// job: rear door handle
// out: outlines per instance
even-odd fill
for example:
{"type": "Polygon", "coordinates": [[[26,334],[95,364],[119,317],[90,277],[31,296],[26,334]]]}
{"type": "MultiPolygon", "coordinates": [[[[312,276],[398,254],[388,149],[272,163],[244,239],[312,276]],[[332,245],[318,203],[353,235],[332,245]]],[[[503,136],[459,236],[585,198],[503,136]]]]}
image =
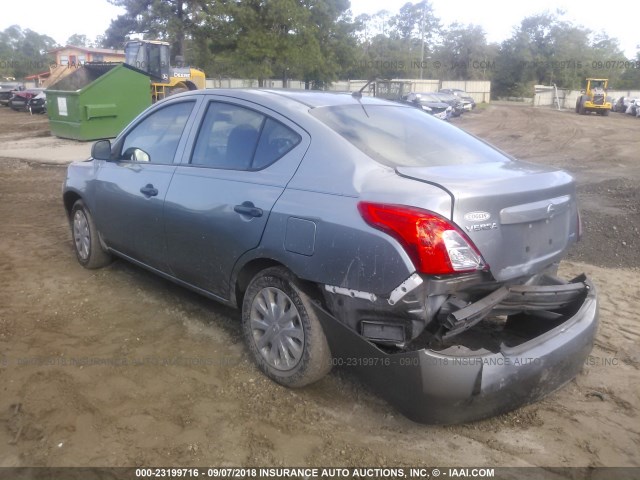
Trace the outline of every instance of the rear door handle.
{"type": "Polygon", "coordinates": [[[147,184],[146,186],[141,188],[140,192],[147,197],[157,196],[158,194],[158,190],[151,184],[147,184]]]}
{"type": "Polygon", "coordinates": [[[234,211],[242,215],[245,215],[253,217],[259,217],[263,215],[263,210],[259,208],[255,207],[253,203],[249,201],[244,201],[241,205],[237,205],[234,207],[234,211]]]}

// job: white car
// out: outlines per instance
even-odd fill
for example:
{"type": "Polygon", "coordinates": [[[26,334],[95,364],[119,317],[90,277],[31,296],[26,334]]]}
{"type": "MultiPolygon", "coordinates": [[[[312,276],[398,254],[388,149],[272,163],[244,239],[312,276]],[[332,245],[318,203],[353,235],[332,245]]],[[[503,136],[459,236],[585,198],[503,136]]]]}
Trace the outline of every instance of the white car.
{"type": "Polygon", "coordinates": [[[625,113],[633,116],[637,116],[638,111],[638,107],[640,104],[640,99],[631,99],[625,111],[625,113]]]}

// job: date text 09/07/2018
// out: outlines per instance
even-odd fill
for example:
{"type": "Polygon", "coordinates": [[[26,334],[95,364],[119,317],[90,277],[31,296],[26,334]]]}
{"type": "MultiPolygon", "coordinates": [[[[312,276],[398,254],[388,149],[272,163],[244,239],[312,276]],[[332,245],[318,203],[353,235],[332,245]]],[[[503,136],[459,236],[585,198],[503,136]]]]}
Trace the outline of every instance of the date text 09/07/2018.
{"type": "Polygon", "coordinates": [[[135,472],[136,478],[281,478],[417,478],[437,478],[441,476],[454,477],[472,477],[494,478],[496,469],[490,468],[450,468],[442,469],[426,467],[409,468],[405,467],[397,468],[370,467],[350,468],[318,468],[314,467],[304,468],[253,468],[211,467],[213,468],[137,468],[135,472]]]}
{"type": "Polygon", "coordinates": [[[625,60],[595,60],[591,61],[573,60],[545,60],[527,61],[523,60],[520,64],[522,68],[534,68],[568,69],[576,70],[584,67],[596,70],[617,70],[636,69],[640,68],[640,60],[635,61],[625,60]]]}

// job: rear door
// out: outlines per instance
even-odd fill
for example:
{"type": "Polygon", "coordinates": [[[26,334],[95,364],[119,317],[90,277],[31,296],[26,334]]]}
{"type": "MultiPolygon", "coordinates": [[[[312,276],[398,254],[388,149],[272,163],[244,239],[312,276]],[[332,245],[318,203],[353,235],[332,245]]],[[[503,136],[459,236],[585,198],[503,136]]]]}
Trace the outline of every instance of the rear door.
{"type": "Polygon", "coordinates": [[[177,167],[165,201],[165,223],[169,264],[174,276],[227,300],[229,293],[229,281],[234,264],[243,253],[258,246],[272,208],[296,170],[306,151],[310,141],[307,133],[289,120],[253,103],[210,96],[199,129],[194,131],[181,165],[177,167]]]}
{"type": "Polygon", "coordinates": [[[187,141],[183,134],[193,113],[196,101],[192,100],[173,102],[152,111],[135,125],[114,145],[115,161],[102,162],[97,176],[95,196],[95,204],[97,227],[108,245],[119,252],[156,269],[167,272],[163,216],[164,199],[176,167],[174,160],[187,141]]]}

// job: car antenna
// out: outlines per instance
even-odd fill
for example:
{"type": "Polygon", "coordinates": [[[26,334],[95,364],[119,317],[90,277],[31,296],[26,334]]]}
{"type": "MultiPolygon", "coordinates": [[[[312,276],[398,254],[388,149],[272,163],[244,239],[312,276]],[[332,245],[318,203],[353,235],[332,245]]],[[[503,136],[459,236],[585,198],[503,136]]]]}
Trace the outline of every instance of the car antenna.
{"type": "MultiPolygon", "coordinates": [[[[360,104],[363,111],[368,118],[369,116],[364,106],[361,101],[360,101],[362,97],[362,93],[366,87],[367,88],[372,82],[375,82],[375,77],[369,80],[360,90],[356,92],[354,91],[352,94],[353,97],[358,100],[359,105],[360,104]]],[[[375,91],[375,84],[374,86],[374,93],[375,91]]],[[[375,97],[375,92],[374,95],[375,97]]]]}
{"type": "Polygon", "coordinates": [[[375,81],[375,77],[373,78],[372,78],[358,91],[353,91],[351,95],[355,98],[362,98],[362,93],[371,83],[375,81]]]}

